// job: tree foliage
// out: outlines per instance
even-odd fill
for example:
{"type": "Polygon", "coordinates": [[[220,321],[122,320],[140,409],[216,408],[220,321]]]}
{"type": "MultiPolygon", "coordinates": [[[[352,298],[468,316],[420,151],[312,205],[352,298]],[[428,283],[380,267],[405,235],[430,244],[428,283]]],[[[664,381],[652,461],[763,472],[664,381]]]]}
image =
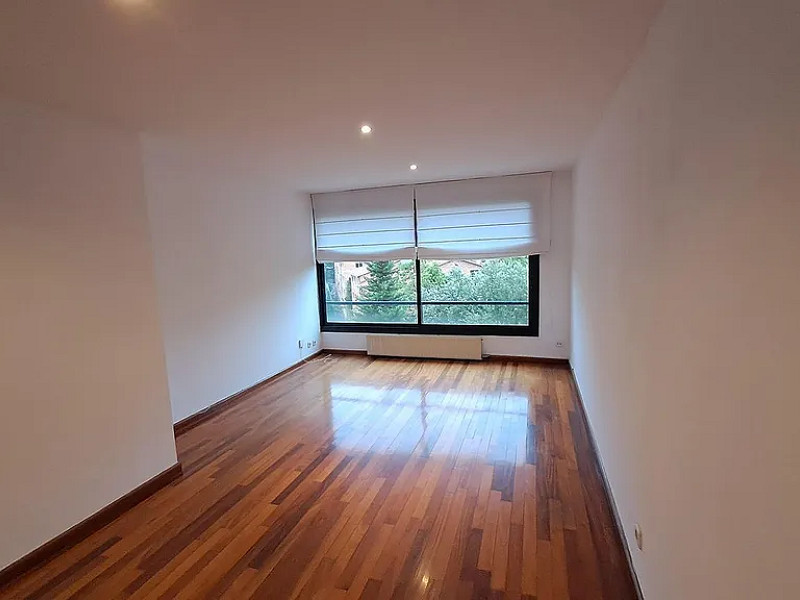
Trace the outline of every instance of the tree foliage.
{"type": "MultiPolygon", "coordinates": [[[[401,274],[393,261],[374,261],[367,264],[368,275],[366,287],[360,296],[359,300],[368,302],[385,301],[397,301],[414,300],[407,297],[407,288],[404,284],[401,274]]],[[[413,307],[403,306],[364,305],[358,308],[365,321],[378,322],[413,322],[413,307]]]]}
{"type": "MultiPolygon", "coordinates": [[[[515,301],[528,302],[528,260],[522,256],[481,261],[481,268],[471,275],[465,275],[460,269],[453,269],[445,274],[438,263],[431,261],[422,261],[421,268],[423,301],[464,301],[475,302],[498,301],[515,301]]],[[[423,320],[427,323],[460,324],[524,324],[528,323],[527,306],[502,306],[481,304],[471,305],[433,305],[423,306],[423,320]]]]}
{"type": "MultiPolygon", "coordinates": [[[[420,260],[421,297],[423,302],[466,302],[509,301],[528,302],[528,259],[523,257],[477,260],[477,267],[469,276],[459,268],[449,268],[447,272],[442,268],[442,261],[420,260]]],[[[343,300],[372,301],[416,301],[416,268],[414,261],[375,261],[367,264],[367,279],[357,297],[348,280],[343,300]]],[[[523,325],[528,323],[528,305],[449,304],[423,304],[423,322],[431,324],[454,324],[523,325]]],[[[416,305],[391,306],[363,305],[356,308],[329,305],[329,316],[336,315],[339,321],[412,323],[416,322],[416,305]]],[[[339,299],[333,277],[333,265],[326,265],[325,272],[326,297],[330,300],[339,299]]]]}

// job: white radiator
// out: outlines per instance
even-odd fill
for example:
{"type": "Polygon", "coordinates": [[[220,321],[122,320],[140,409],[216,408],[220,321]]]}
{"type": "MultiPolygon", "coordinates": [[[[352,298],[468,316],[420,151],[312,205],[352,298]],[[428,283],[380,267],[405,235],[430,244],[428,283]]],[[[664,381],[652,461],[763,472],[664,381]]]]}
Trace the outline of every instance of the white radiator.
{"type": "Polygon", "coordinates": [[[481,360],[482,356],[482,342],[481,337],[417,335],[379,335],[367,335],[367,351],[368,355],[404,357],[481,360]]]}

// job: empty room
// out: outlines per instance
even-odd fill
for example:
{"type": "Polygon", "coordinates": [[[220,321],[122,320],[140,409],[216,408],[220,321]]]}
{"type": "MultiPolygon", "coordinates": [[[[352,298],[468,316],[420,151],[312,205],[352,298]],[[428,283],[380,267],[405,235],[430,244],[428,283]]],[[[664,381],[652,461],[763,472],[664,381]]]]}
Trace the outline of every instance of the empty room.
{"type": "Polygon", "coordinates": [[[795,0],[411,0],[400,2],[369,0],[8,0],[0,12],[0,599],[228,599],[791,600],[800,598],[800,163],[800,4],[795,0]]]}

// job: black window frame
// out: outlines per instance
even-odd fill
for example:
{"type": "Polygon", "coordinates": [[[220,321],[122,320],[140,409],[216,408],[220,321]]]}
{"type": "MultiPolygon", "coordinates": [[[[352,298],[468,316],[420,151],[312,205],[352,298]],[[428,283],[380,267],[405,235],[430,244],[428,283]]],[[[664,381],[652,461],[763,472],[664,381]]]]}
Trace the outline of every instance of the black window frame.
{"type": "MultiPolygon", "coordinates": [[[[485,335],[531,337],[538,337],[540,316],[540,255],[528,255],[528,325],[476,325],[430,324],[422,323],[422,305],[436,303],[422,301],[420,260],[416,258],[416,291],[417,323],[331,323],[327,321],[325,290],[324,265],[317,262],[317,276],[320,325],[323,332],[384,333],[407,334],[460,335],[480,336],[485,335]]],[[[464,304],[492,304],[492,302],[470,302],[464,304]]]]}

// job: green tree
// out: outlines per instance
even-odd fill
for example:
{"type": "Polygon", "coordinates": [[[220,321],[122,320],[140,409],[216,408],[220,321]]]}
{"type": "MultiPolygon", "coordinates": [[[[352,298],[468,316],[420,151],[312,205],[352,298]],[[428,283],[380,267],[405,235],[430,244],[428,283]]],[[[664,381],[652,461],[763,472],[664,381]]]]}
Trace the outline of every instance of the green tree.
{"type": "MultiPolygon", "coordinates": [[[[524,257],[510,257],[490,260],[485,261],[481,269],[474,277],[474,300],[479,301],[517,301],[528,302],[528,259],[524,257]]],[[[480,317],[481,323],[494,324],[524,324],[528,322],[528,311],[527,306],[519,305],[506,306],[490,305],[482,305],[480,317]]]]}
{"type": "Polygon", "coordinates": [[[421,261],[421,281],[423,290],[423,294],[427,290],[436,290],[447,282],[447,276],[442,270],[439,263],[431,261],[421,261]]]}
{"type": "Polygon", "coordinates": [[[397,270],[398,276],[402,284],[403,288],[402,296],[404,300],[416,301],[416,271],[415,262],[410,260],[400,261],[397,270]]]}
{"type": "MultiPolygon", "coordinates": [[[[528,294],[527,279],[528,262],[525,257],[492,259],[481,261],[481,268],[474,275],[466,276],[457,268],[444,275],[436,261],[422,261],[422,285],[424,301],[469,301],[473,302],[490,301],[527,301],[528,294]]],[[[479,305],[429,305],[424,308],[424,321],[428,323],[476,324],[527,324],[527,306],[479,305]]]]}
{"type": "MultiPolygon", "coordinates": [[[[368,275],[367,284],[360,296],[360,301],[400,301],[405,300],[406,290],[394,262],[390,261],[373,261],[367,264],[368,275]]],[[[359,308],[364,320],[375,322],[407,322],[411,320],[408,307],[404,306],[366,305],[359,308]]]]}
{"type": "Polygon", "coordinates": [[[527,279],[528,264],[526,258],[520,257],[487,260],[483,263],[482,268],[474,275],[475,300],[506,301],[526,301],[528,296],[527,279]]]}
{"type": "MultiPolygon", "coordinates": [[[[449,273],[445,274],[437,263],[430,262],[423,265],[423,273],[429,272],[423,285],[423,301],[471,301],[475,299],[474,284],[472,277],[464,275],[459,269],[452,269],[449,273]]],[[[468,324],[474,322],[474,314],[482,309],[481,307],[466,305],[448,305],[434,304],[423,307],[423,318],[426,323],[459,324],[468,324]]]]}

